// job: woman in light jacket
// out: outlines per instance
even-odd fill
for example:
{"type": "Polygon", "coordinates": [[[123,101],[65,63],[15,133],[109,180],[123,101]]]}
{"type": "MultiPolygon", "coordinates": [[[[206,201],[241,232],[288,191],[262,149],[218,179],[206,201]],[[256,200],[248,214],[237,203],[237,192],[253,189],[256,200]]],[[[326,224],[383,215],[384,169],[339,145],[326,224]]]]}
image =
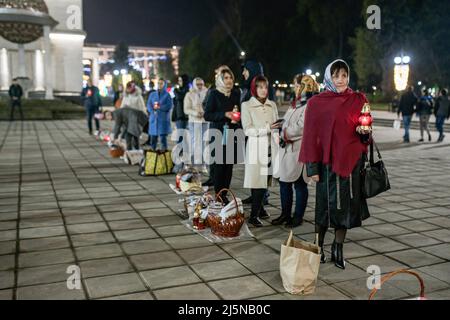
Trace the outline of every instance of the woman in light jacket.
{"type": "Polygon", "coordinates": [[[139,139],[143,131],[145,124],[148,120],[147,112],[144,100],[142,96],[142,90],[132,81],[127,84],[127,86],[123,94],[123,98],[119,109],[115,111],[116,123],[114,130],[114,137],[118,140],[121,131],[123,128],[123,136],[125,137],[128,150],[136,149],[137,150],[140,148],[139,139]]]}
{"type": "Polygon", "coordinates": [[[276,158],[277,148],[275,141],[275,137],[272,133],[277,127],[278,112],[276,104],[272,101],[268,99],[268,80],[263,76],[257,76],[252,82],[251,89],[252,97],[249,101],[242,103],[242,123],[245,134],[248,138],[246,146],[245,174],[244,187],[251,189],[252,199],[252,208],[249,223],[257,227],[262,227],[263,225],[260,219],[266,219],[270,217],[264,209],[264,196],[271,183],[271,163],[270,159],[276,158]]]}
{"type": "Polygon", "coordinates": [[[287,227],[295,228],[303,224],[303,217],[306,209],[308,198],[308,191],[307,184],[308,180],[305,167],[302,163],[298,164],[298,158],[301,148],[305,115],[306,107],[308,99],[314,94],[319,92],[319,87],[316,81],[311,77],[307,75],[298,75],[294,78],[295,90],[295,98],[292,105],[285,114],[280,139],[281,143],[281,147],[279,151],[280,167],[276,178],[279,178],[282,212],[280,217],[272,221],[272,225],[280,225],[286,223],[287,227]],[[294,217],[292,217],[293,195],[293,188],[295,188],[296,201],[294,217]]]}
{"type": "Polygon", "coordinates": [[[203,105],[208,91],[202,78],[195,78],[193,82],[193,88],[186,96],[184,100],[184,113],[189,116],[189,124],[188,126],[191,137],[191,152],[192,164],[201,166],[204,172],[206,169],[203,159],[203,151],[205,147],[205,142],[204,135],[208,129],[208,124],[204,118],[204,110],[203,105]]]}
{"type": "Polygon", "coordinates": [[[123,94],[122,102],[120,108],[129,108],[144,112],[146,114],[147,114],[147,110],[142,94],[142,89],[137,86],[134,82],[129,82],[126,87],[126,89],[124,93],[123,94]]]}

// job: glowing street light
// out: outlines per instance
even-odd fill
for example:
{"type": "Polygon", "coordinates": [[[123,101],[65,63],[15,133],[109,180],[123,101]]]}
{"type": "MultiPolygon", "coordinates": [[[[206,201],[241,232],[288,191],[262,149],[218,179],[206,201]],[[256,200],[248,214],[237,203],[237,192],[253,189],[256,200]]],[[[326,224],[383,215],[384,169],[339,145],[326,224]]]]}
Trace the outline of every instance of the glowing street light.
{"type": "Polygon", "coordinates": [[[316,77],[320,77],[320,73],[318,72],[316,72],[315,75],[316,77]]]}
{"type": "Polygon", "coordinates": [[[406,89],[408,85],[408,81],[409,77],[410,69],[409,63],[411,62],[411,58],[408,56],[404,56],[403,54],[400,56],[395,57],[394,61],[396,65],[395,64],[394,71],[394,80],[395,86],[397,91],[402,91],[406,89]]]}
{"type": "Polygon", "coordinates": [[[241,57],[245,57],[246,56],[246,52],[245,51],[241,51],[240,55],[241,53],[241,57]]]}
{"type": "Polygon", "coordinates": [[[312,75],[312,70],[311,69],[307,69],[306,72],[307,75],[312,75]]]}

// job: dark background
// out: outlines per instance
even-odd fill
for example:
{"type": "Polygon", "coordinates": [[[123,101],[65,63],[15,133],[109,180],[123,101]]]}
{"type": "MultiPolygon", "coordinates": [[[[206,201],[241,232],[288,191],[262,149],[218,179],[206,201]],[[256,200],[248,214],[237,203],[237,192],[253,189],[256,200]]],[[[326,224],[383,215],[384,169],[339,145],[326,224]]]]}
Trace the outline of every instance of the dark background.
{"type": "MultiPolygon", "coordinates": [[[[203,0],[85,0],[83,4],[84,8],[84,27],[87,32],[87,43],[101,43],[114,44],[124,40],[128,45],[165,47],[180,46],[184,45],[197,35],[205,36],[214,25],[215,20],[208,4],[203,0]]],[[[216,3],[219,8],[221,1],[209,0],[216,3]]]]}

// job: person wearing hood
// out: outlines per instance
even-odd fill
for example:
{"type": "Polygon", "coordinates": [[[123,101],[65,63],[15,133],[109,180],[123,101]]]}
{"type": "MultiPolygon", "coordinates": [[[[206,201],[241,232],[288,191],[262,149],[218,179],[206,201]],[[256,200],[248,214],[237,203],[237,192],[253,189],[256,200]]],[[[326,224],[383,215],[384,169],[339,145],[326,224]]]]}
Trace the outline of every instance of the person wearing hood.
{"type": "Polygon", "coordinates": [[[202,78],[195,78],[193,81],[193,87],[191,91],[187,93],[184,102],[184,113],[189,116],[189,130],[191,137],[191,156],[193,164],[202,166],[202,170],[206,172],[206,167],[203,160],[203,151],[205,147],[205,141],[204,136],[209,127],[204,118],[204,109],[203,105],[208,91],[202,78]]]}
{"type": "Polygon", "coordinates": [[[347,229],[362,227],[362,222],[370,217],[367,202],[362,192],[363,184],[361,173],[364,167],[371,138],[371,130],[364,131],[359,123],[360,112],[368,101],[364,94],[356,92],[349,88],[349,78],[350,72],[348,64],[342,60],[336,60],[326,68],[324,84],[327,90],[309,99],[307,106],[299,162],[306,164],[307,174],[316,183],[316,196],[315,219],[316,231],[319,235],[319,245],[321,249],[321,262],[325,263],[326,259],[323,249],[325,235],[329,227],[335,228],[335,238],[331,250],[331,259],[338,268],[345,269],[345,262],[343,254],[343,245],[346,237],[347,229]]]}
{"type": "Polygon", "coordinates": [[[279,179],[282,210],[280,217],[272,221],[272,225],[280,225],[286,223],[287,227],[295,228],[303,224],[303,219],[307,205],[308,197],[308,192],[307,183],[309,182],[304,164],[297,162],[301,147],[304,127],[306,106],[309,99],[314,95],[319,93],[320,89],[318,84],[311,76],[300,74],[294,78],[295,91],[295,98],[292,103],[292,105],[285,114],[281,132],[281,148],[279,152],[280,162],[280,169],[275,177],[279,179]],[[295,212],[292,218],[293,194],[293,189],[295,189],[295,212]]]}
{"type": "Polygon", "coordinates": [[[160,140],[161,146],[161,151],[168,151],[167,136],[172,133],[170,118],[170,113],[173,107],[173,102],[171,97],[167,91],[167,84],[165,80],[161,78],[158,82],[158,90],[150,94],[147,103],[147,108],[149,115],[149,127],[150,145],[153,150],[157,150],[158,140],[160,140]]]}
{"type": "Polygon", "coordinates": [[[279,127],[278,118],[278,110],[275,102],[268,99],[268,91],[269,83],[266,77],[260,75],[254,78],[251,85],[251,90],[252,98],[242,104],[242,124],[245,134],[248,139],[246,146],[245,175],[244,182],[244,188],[251,189],[252,203],[251,215],[248,222],[256,227],[262,227],[263,225],[260,219],[267,219],[271,217],[264,209],[264,197],[267,189],[271,184],[271,164],[275,163],[269,159],[275,159],[277,156],[277,147],[275,141],[276,131],[279,127]]]}
{"type": "Polygon", "coordinates": [[[185,97],[189,91],[189,76],[185,74],[178,77],[178,87],[174,89],[174,108],[172,114],[172,121],[176,123],[177,129],[186,129],[188,125],[188,121],[189,119],[187,115],[184,110],[184,101],[185,97]]]}
{"type": "MultiPolygon", "coordinates": [[[[241,86],[241,103],[248,101],[252,98],[251,89],[251,85],[253,80],[258,76],[264,76],[264,71],[263,67],[261,63],[253,60],[248,60],[241,66],[242,70],[243,82],[241,86]]],[[[270,92],[269,97],[272,101],[273,97],[270,97],[270,92]]]]}
{"type": "MultiPolygon", "coordinates": [[[[237,163],[238,155],[238,143],[235,141],[228,141],[227,137],[235,134],[235,131],[241,128],[240,119],[235,118],[233,111],[236,107],[239,111],[240,101],[240,91],[234,87],[235,79],[233,72],[227,67],[221,67],[216,77],[216,88],[210,91],[207,99],[204,117],[206,121],[210,122],[210,129],[214,129],[220,131],[222,135],[222,141],[213,141],[216,146],[222,145],[222,159],[214,155],[216,161],[210,166],[214,167],[212,171],[214,175],[213,179],[214,187],[216,194],[224,188],[228,189],[230,187],[234,164],[237,163]],[[234,147],[234,161],[230,163],[227,158],[227,150],[234,147]]],[[[225,191],[222,195],[222,199],[227,202],[225,191]]]]}
{"type": "MultiPolygon", "coordinates": [[[[183,140],[186,135],[185,131],[188,126],[188,115],[184,111],[184,101],[185,97],[189,91],[189,76],[183,73],[178,79],[178,87],[174,89],[173,93],[174,97],[173,100],[174,104],[174,108],[172,114],[172,121],[176,124],[178,140],[177,144],[182,144],[183,140]]],[[[184,163],[179,163],[174,168],[172,172],[177,173],[184,167],[184,163]]]]}

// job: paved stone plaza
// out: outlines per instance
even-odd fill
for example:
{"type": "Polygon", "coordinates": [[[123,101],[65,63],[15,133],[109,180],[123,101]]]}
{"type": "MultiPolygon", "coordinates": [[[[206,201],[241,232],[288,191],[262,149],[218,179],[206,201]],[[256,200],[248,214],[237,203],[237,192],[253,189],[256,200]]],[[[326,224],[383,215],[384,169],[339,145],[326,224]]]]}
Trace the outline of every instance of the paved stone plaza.
{"type": "MultiPolygon", "coordinates": [[[[176,213],[182,206],[167,184],[174,182],[174,176],[148,178],[138,177],[137,168],[125,165],[122,160],[110,158],[107,147],[87,134],[84,121],[61,121],[57,122],[0,122],[0,299],[317,299],[368,299],[366,268],[371,265],[379,265],[383,273],[402,268],[418,271],[425,280],[428,299],[450,299],[450,143],[400,146],[401,133],[389,128],[376,128],[375,136],[385,150],[383,154],[390,174],[392,190],[370,201],[371,218],[361,228],[349,231],[344,253],[347,259],[347,270],[341,271],[331,263],[321,266],[317,291],[312,297],[293,297],[284,291],[279,274],[279,260],[280,244],[289,236],[286,228],[268,226],[252,230],[256,236],[254,240],[215,245],[184,227],[176,213]],[[66,269],[74,264],[81,268],[82,290],[68,290],[66,269]]],[[[418,296],[418,281],[412,277],[399,277],[385,285],[376,298],[383,299],[400,299],[418,296]]],[[[314,241],[314,190],[310,188],[311,193],[304,225],[294,230],[297,238],[314,241]]],[[[250,191],[243,189],[243,166],[237,166],[232,188],[244,199],[250,191]]],[[[275,187],[271,191],[269,213],[276,217],[280,212],[279,189],[275,187]]],[[[333,236],[331,232],[327,237],[327,256],[333,236]]],[[[412,141],[417,141],[418,133],[413,131],[412,141]]]]}

